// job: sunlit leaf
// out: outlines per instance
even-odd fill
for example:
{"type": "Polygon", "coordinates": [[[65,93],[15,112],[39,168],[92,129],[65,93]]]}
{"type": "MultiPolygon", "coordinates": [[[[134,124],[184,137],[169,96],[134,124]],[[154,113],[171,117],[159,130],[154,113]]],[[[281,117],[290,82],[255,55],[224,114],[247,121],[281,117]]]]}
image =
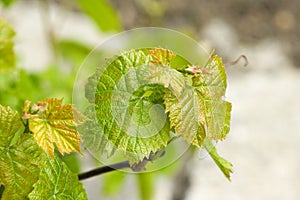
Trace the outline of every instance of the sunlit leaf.
{"type": "Polygon", "coordinates": [[[203,108],[199,105],[198,101],[198,97],[195,93],[193,88],[191,86],[187,86],[183,91],[180,96],[175,96],[170,90],[166,91],[165,99],[166,111],[169,112],[169,116],[171,124],[175,129],[176,134],[186,140],[190,143],[192,143],[197,146],[200,147],[202,143],[206,136],[205,128],[203,123],[204,119],[201,115],[201,111],[203,108]]]}
{"type": "Polygon", "coordinates": [[[87,199],[86,193],[81,183],[79,182],[77,174],[73,173],[67,168],[66,164],[55,155],[53,159],[44,154],[45,158],[44,163],[39,164],[42,166],[38,181],[33,185],[34,189],[29,195],[30,200],[52,199],[67,200],[83,200],[87,199]]]}
{"type": "Polygon", "coordinates": [[[40,101],[37,105],[33,105],[29,112],[24,111],[23,117],[27,119],[29,124],[29,128],[38,144],[51,158],[54,154],[54,143],[57,147],[58,151],[62,154],[66,153],[75,152],[81,153],[80,150],[80,141],[79,134],[75,128],[78,124],[82,124],[85,120],[85,117],[75,110],[71,104],[62,105],[62,99],[47,99],[44,101],[40,101]]]}
{"type": "MultiPolygon", "coordinates": [[[[86,110],[91,121],[86,124],[83,136],[86,146],[100,152],[106,152],[108,156],[113,155],[116,150],[121,150],[129,154],[127,156],[133,165],[145,167],[144,157],[149,159],[153,153],[158,152],[166,145],[165,141],[169,141],[175,136],[170,134],[170,129],[179,137],[200,148],[204,141],[212,142],[224,139],[229,131],[231,104],[225,100],[226,82],[226,74],[221,58],[212,54],[205,66],[193,66],[179,67],[180,71],[170,65],[176,55],[169,50],[159,48],[148,50],[134,50],[125,52],[102,70],[98,70],[89,79],[86,89],[86,97],[92,105],[86,110]],[[166,120],[164,128],[158,129],[159,122],[166,120]],[[153,106],[160,106],[160,110],[153,110],[153,106]],[[156,126],[148,128],[153,121],[156,126]],[[167,114],[166,118],[162,117],[167,114]]],[[[215,149],[211,148],[211,156],[226,176],[229,177],[231,170],[231,165],[217,154],[215,149]]]]}
{"type": "Polygon", "coordinates": [[[37,181],[38,177],[39,169],[38,162],[40,158],[42,152],[31,135],[29,134],[23,134],[24,128],[21,121],[20,117],[17,112],[11,110],[10,108],[4,107],[0,105],[0,174],[0,185],[4,185],[5,188],[2,196],[2,200],[10,200],[12,199],[17,200],[21,200],[26,199],[27,195],[31,192],[33,184],[37,181]]]}
{"type": "Polygon", "coordinates": [[[156,48],[148,50],[149,53],[153,58],[151,62],[154,63],[161,64],[167,66],[169,66],[171,62],[176,56],[177,55],[168,49],[160,48],[156,48]]]}
{"type": "Polygon", "coordinates": [[[15,55],[13,49],[14,44],[13,42],[13,38],[15,34],[14,30],[2,19],[0,19],[0,71],[5,69],[14,68],[15,66],[15,55]]]}
{"type": "Polygon", "coordinates": [[[200,147],[206,135],[204,125],[204,117],[200,115],[203,109],[199,103],[199,95],[198,97],[193,86],[191,86],[192,81],[188,81],[188,80],[184,75],[177,71],[167,66],[152,64],[150,67],[150,74],[149,79],[154,83],[161,84],[165,86],[164,102],[167,113],[168,111],[171,126],[175,128],[175,133],[179,136],[186,140],[190,143],[193,143],[200,147]]]}
{"type": "Polygon", "coordinates": [[[210,139],[217,140],[215,141],[224,139],[229,131],[230,127],[230,121],[231,103],[224,100],[223,101],[227,85],[225,69],[222,63],[222,59],[216,55],[212,55],[207,64],[201,70],[202,73],[200,73],[193,77],[193,84],[195,88],[199,101],[198,101],[202,108],[201,114],[205,119],[205,123],[207,135],[210,139]]]}
{"type": "Polygon", "coordinates": [[[215,148],[207,144],[211,144],[210,140],[214,140],[216,141],[224,139],[229,131],[230,125],[231,102],[223,101],[226,89],[226,74],[221,58],[212,54],[206,65],[202,67],[198,66],[194,67],[193,75],[180,76],[168,68],[155,65],[151,65],[153,73],[151,79],[156,83],[161,83],[167,88],[164,99],[165,101],[166,110],[169,114],[171,126],[175,128],[175,133],[190,143],[199,147],[206,141],[205,147],[210,146],[210,155],[229,180],[232,165],[218,155],[215,148]]]}
{"type": "Polygon", "coordinates": [[[176,97],[180,96],[187,85],[184,76],[179,72],[167,66],[165,66],[157,64],[151,64],[149,67],[150,73],[147,79],[152,83],[161,84],[166,88],[168,88],[176,97]]]}

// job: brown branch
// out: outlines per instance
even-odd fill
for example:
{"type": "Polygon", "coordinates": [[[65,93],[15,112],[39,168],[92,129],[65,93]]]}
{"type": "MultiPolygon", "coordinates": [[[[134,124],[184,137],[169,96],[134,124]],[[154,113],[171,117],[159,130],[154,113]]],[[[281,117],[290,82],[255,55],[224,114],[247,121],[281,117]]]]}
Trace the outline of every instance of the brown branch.
{"type": "Polygon", "coordinates": [[[127,168],[131,167],[130,166],[129,161],[124,161],[122,162],[121,162],[107,166],[100,167],[92,170],[90,171],[84,172],[78,175],[78,179],[81,180],[83,180],[89,178],[105,173],[110,172],[116,170],[127,168]]]}

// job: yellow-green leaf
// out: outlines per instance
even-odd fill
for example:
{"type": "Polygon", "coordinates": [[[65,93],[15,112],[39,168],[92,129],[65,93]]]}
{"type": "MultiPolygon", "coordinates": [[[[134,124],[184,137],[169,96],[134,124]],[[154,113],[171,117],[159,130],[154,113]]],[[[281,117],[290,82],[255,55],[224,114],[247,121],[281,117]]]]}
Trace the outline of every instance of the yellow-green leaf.
{"type": "Polygon", "coordinates": [[[4,185],[5,188],[2,196],[2,200],[22,200],[26,198],[33,188],[32,185],[37,181],[39,172],[39,168],[38,163],[40,156],[42,152],[31,135],[29,134],[19,134],[23,132],[24,128],[21,122],[20,116],[14,111],[7,107],[0,106],[0,174],[0,185],[4,185]]]}
{"type": "Polygon", "coordinates": [[[85,117],[75,110],[71,104],[62,105],[62,99],[47,99],[44,101],[40,101],[38,105],[34,105],[29,112],[25,112],[23,117],[28,118],[29,128],[38,144],[49,156],[53,158],[54,152],[54,143],[61,154],[73,152],[77,152],[81,154],[80,149],[80,139],[79,134],[75,128],[78,125],[84,122],[85,117]]]}
{"type": "Polygon", "coordinates": [[[201,72],[193,77],[193,85],[197,94],[198,98],[198,104],[202,106],[201,114],[205,120],[206,131],[206,135],[211,139],[216,141],[225,139],[230,129],[230,121],[231,103],[224,100],[225,93],[227,85],[226,78],[226,74],[225,69],[222,63],[222,59],[216,55],[211,55],[210,59],[205,66],[201,68],[201,72]]]}
{"type": "MultiPolygon", "coordinates": [[[[107,152],[110,156],[117,150],[132,153],[136,158],[129,158],[131,164],[135,164],[166,146],[166,142],[171,140],[174,136],[170,134],[170,130],[188,142],[198,147],[202,146],[204,141],[212,142],[224,139],[229,131],[231,104],[224,100],[227,83],[225,70],[221,58],[212,53],[206,65],[202,66],[196,66],[176,67],[172,66],[175,55],[169,49],[156,48],[152,49],[133,50],[123,53],[102,70],[98,69],[89,79],[86,88],[86,96],[91,105],[87,111],[88,116],[92,119],[85,127],[83,133],[86,146],[96,151],[107,152]],[[155,134],[150,137],[142,137],[143,128],[152,122],[159,122],[166,113],[167,115],[166,126],[158,132],[156,128],[146,129],[148,135],[155,134]],[[153,104],[161,106],[164,112],[156,112],[155,118],[151,119],[150,109],[153,104]],[[137,122],[138,126],[132,126],[132,121],[137,122]]],[[[231,171],[231,164],[218,155],[215,149],[211,149],[210,155],[228,178],[231,171]]]]}
{"type": "Polygon", "coordinates": [[[170,49],[160,48],[154,48],[150,50],[148,50],[149,53],[152,57],[153,58],[151,62],[154,63],[160,64],[164,65],[169,66],[171,61],[176,57],[176,54],[169,50],[170,49]]]}
{"type": "Polygon", "coordinates": [[[173,92],[169,90],[166,91],[165,100],[166,110],[169,114],[170,121],[171,125],[175,128],[175,131],[178,136],[182,136],[182,138],[191,143],[199,147],[201,146],[204,139],[205,139],[206,135],[205,129],[203,123],[203,117],[201,116],[201,112],[202,108],[198,103],[198,98],[194,91],[194,89],[190,86],[186,86],[186,87],[179,96],[175,96],[173,92]]]}
{"type": "Polygon", "coordinates": [[[43,199],[56,200],[54,199],[61,200],[86,200],[87,196],[85,191],[81,183],[79,182],[77,174],[71,172],[63,161],[59,159],[59,158],[56,154],[53,159],[44,154],[43,157],[45,158],[43,163],[39,164],[42,166],[41,171],[39,175],[39,180],[33,185],[34,189],[29,195],[29,200],[39,200],[43,199]]]}

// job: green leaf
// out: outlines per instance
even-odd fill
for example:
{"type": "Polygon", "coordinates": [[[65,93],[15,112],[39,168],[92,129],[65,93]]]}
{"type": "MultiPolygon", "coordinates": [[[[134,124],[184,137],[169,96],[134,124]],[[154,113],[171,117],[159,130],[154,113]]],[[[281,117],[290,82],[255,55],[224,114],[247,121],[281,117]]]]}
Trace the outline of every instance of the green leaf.
{"type": "MultiPolygon", "coordinates": [[[[169,112],[170,125],[175,128],[175,133],[192,144],[199,147],[206,141],[206,147],[213,140],[217,141],[224,139],[229,131],[230,121],[231,104],[228,102],[223,100],[226,88],[226,76],[224,67],[221,58],[215,55],[212,55],[207,63],[203,68],[198,66],[194,67],[195,74],[191,75],[187,75],[183,78],[179,76],[176,76],[164,69],[164,67],[160,67],[155,66],[155,71],[150,78],[156,82],[154,83],[162,83],[169,90],[166,90],[164,99],[165,101],[166,111],[169,112]],[[181,80],[185,80],[185,83],[179,82],[181,80]],[[169,73],[172,78],[167,77],[169,73]]],[[[230,178],[231,168],[232,165],[218,155],[215,148],[211,148],[210,155],[228,179],[230,178]]]]}
{"type": "Polygon", "coordinates": [[[109,141],[105,135],[102,128],[99,126],[97,116],[93,106],[89,106],[86,110],[84,114],[88,117],[89,120],[82,125],[78,127],[81,137],[84,146],[90,149],[94,153],[99,153],[99,157],[103,154],[107,155],[109,157],[113,155],[115,151],[114,145],[111,143],[109,141]]]}
{"type": "Polygon", "coordinates": [[[149,80],[155,83],[159,84],[163,84],[166,89],[164,97],[164,102],[166,110],[169,114],[171,126],[175,128],[175,132],[176,134],[189,142],[201,147],[201,145],[206,135],[204,127],[204,120],[200,113],[202,109],[199,104],[197,95],[193,86],[191,86],[192,81],[188,81],[188,80],[184,75],[177,71],[167,66],[152,64],[150,67],[150,73],[149,80]]]}
{"type": "Polygon", "coordinates": [[[20,130],[24,129],[21,119],[18,113],[17,112],[12,110],[11,108],[0,105],[0,134],[1,138],[0,143],[0,147],[6,148],[10,146],[14,138],[16,133],[20,130]]]}
{"type": "Polygon", "coordinates": [[[67,167],[64,162],[55,155],[54,159],[44,154],[45,159],[44,163],[39,164],[42,166],[41,171],[39,175],[39,180],[35,183],[33,187],[34,187],[33,191],[29,195],[29,199],[32,200],[49,199],[49,200],[53,199],[64,200],[83,200],[87,199],[86,193],[81,183],[79,182],[77,174],[71,172],[67,167]]]}
{"type": "MultiPolygon", "coordinates": [[[[179,67],[180,71],[175,70],[175,66],[170,66],[175,56],[171,51],[158,48],[147,51],[135,50],[124,53],[103,69],[98,69],[95,74],[90,77],[86,87],[86,96],[91,105],[87,110],[87,116],[91,119],[86,125],[83,132],[84,143],[88,147],[101,152],[106,152],[108,156],[113,155],[116,150],[120,150],[126,153],[126,157],[134,164],[143,163],[144,156],[148,159],[154,154],[164,148],[174,135],[170,134],[170,127],[176,135],[181,137],[189,143],[198,147],[202,146],[204,141],[216,141],[224,139],[229,131],[231,104],[224,100],[226,86],[226,74],[221,58],[212,54],[205,66],[191,66],[187,68],[179,67]],[[161,130],[157,124],[166,119],[165,125],[161,130]],[[162,109],[153,110],[153,106],[161,106],[162,109]],[[148,128],[153,121],[156,126],[148,128]],[[167,117],[163,119],[164,113],[168,113],[167,117]]],[[[228,162],[218,156],[214,148],[210,154],[228,178],[230,173],[228,162]]]]}
{"type": "Polygon", "coordinates": [[[207,64],[201,69],[201,73],[193,77],[193,85],[195,88],[199,100],[199,104],[203,109],[201,114],[205,119],[205,123],[207,135],[210,139],[216,140],[221,140],[225,138],[230,129],[230,121],[231,103],[223,100],[225,93],[227,84],[226,79],[226,74],[225,69],[222,63],[222,59],[216,55],[212,55],[209,60],[207,64]]]}
{"type": "Polygon", "coordinates": [[[1,182],[5,187],[2,199],[18,199],[23,200],[29,193],[32,189],[32,185],[37,181],[38,177],[39,169],[38,160],[40,159],[41,151],[34,140],[31,135],[22,135],[16,144],[5,149],[0,149],[0,165],[1,169],[0,176],[1,182]]]}
{"type": "Polygon", "coordinates": [[[14,68],[15,66],[15,55],[13,49],[14,44],[12,40],[15,34],[14,30],[7,24],[4,20],[0,19],[0,71],[7,69],[14,68]]]}
{"type": "MultiPolygon", "coordinates": [[[[213,140],[219,140],[224,139],[229,131],[231,106],[229,102],[223,100],[226,88],[226,76],[224,67],[222,64],[222,60],[217,56],[212,55],[207,64],[203,67],[195,66],[194,69],[195,75],[185,75],[186,87],[183,83],[181,87],[170,87],[173,89],[166,91],[165,100],[166,109],[169,113],[171,125],[175,128],[175,132],[189,142],[199,147],[206,136],[213,140]],[[172,88],[174,88],[181,88],[178,90],[172,88]]],[[[166,79],[164,76],[160,78],[160,82],[166,79]]]]}
{"type": "Polygon", "coordinates": [[[151,64],[149,67],[150,73],[148,77],[146,78],[152,83],[161,84],[166,88],[168,88],[176,97],[180,96],[187,85],[185,78],[181,73],[167,66],[162,65],[158,64],[151,64]]]}
{"type": "Polygon", "coordinates": [[[203,144],[202,143],[206,136],[205,128],[203,124],[204,119],[201,115],[201,111],[202,109],[198,102],[198,97],[195,93],[194,88],[190,86],[186,86],[186,87],[179,96],[175,96],[170,90],[166,91],[165,99],[166,111],[169,112],[169,116],[171,124],[175,129],[175,133],[180,136],[187,141],[199,147],[203,144]]]}
{"type": "MultiPolygon", "coordinates": [[[[62,99],[47,99],[44,101],[40,101],[37,105],[33,105],[29,112],[27,106],[25,103],[23,114],[24,118],[28,119],[29,128],[33,133],[34,138],[40,147],[52,158],[54,154],[54,143],[56,144],[57,148],[61,154],[73,152],[77,152],[81,154],[80,149],[80,141],[79,134],[75,128],[78,124],[82,124],[85,120],[85,117],[75,110],[71,104],[62,105],[62,99]]],[[[28,101],[27,104],[31,104],[28,101]]]]}
{"type": "Polygon", "coordinates": [[[230,175],[232,172],[232,164],[223,158],[219,156],[219,155],[216,148],[215,147],[212,143],[212,142],[206,139],[204,142],[204,146],[205,148],[208,152],[211,157],[223,173],[229,181],[230,179],[230,175]]]}
{"type": "Polygon", "coordinates": [[[148,79],[150,71],[148,66],[150,62],[151,57],[140,51],[130,51],[123,54],[113,61],[102,73],[97,72],[90,78],[86,88],[86,96],[91,103],[96,103],[90,108],[91,114],[87,115],[90,119],[95,119],[85,125],[92,128],[85,128],[86,132],[83,131],[83,138],[90,138],[91,140],[84,140],[85,145],[90,148],[88,145],[97,143],[100,150],[106,149],[108,156],[112,154],[115,149],[123,151],[132,162],[131,163],[141,161],[145,157],[149,157],[150,153],[158,150],[166,146],[171,137],[168,120],[163,107],[163,99],[164,87],[159,84],[153,84],[148,79]],[[97,132],[87,130],[94,130],[97,126],[97,132]]]}
{"type": "Polygon", "coordinates": [[[93,19],[100,29],[100,30],[105,31],[119,31],[121,30],[121,26],[116,12],[106,0],[76,0],[81,7],[84,12],[93,19]]]}
{"type": "Polygon", "coordinates": [[[42,152],[36,143],[31,135],[27,134],[20,134],[18,133],[23,132],[24,128],[21,122],[20,117],[17,112],[13,111],[7,107],[0,106],[0,176],[0,185],[4,185],[5,189],[1,200],[8,200],[12,199],[16,200],[20,199],[21,200],[26,199],[27,195],[31,192],[33,184],[37,181],[39,170],[38,162],[40,158],[42,152]]]}

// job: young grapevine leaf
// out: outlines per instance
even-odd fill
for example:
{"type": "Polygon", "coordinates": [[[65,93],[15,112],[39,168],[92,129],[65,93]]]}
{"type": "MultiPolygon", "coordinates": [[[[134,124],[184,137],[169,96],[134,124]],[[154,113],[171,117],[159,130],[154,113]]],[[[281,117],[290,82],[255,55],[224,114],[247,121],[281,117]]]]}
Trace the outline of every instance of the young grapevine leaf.
{"type": "Polygon", "coordinates": [[[85,121],[85,117],[75,110],[71,104],[62,105],[62,99],[47,99],[44,101],[40,101],[38,105],[34,105],[30,109],[30,102],[27,102],[24,107],[23,118],[28,119],[29,128],[33,135],[37,143],[49,156],[53,158],[54,152],[54,142],[56,145],[58,150],[61,154],[73,152],[77,152],[81,154],[80,149],[80,141],[79,134],[75,128],[75,126],[81,124],[85,121]]]}
{"type": "Polygon", "coordinates": [[[174,127],[177,135],[181,136],[190,143],[199,147],[203,144],[208,151],[210,155],[227,178],[230,179],[230,174],[232,171],[232,164],[227,161],[218,155],[216,148],[212,145],[211,140],[215,140],[216,141],[224,139],[229,131],[230,121],[231,103],[223,100],[227,86],[225,69],[222,63],[222,59],[216,55],[212,54],[206,65],[203,68],[199,66],[193,67],[193,75],[188,75],[184,78],[174,75],[177,73],[165,72],[171,69],[164,70],[164,67],[155,66],[151,78],[154,82],[163,84],[167,89],[164,97],[166,109],[169,115],[171,126],[174,127]],[[186,80],[185,84],[176,80],[186,80]]]}
{"type": "Polygon", "coordinates": [[[223,173],[229,181],[230,179],[230,175],[232,172],[232,164],[223,158],[219,156],[219,155],[216,148],[212,143],[210,140],[205,140],[203,144],[205,148],[208,152],[211,157],[223,173]]]}
{"type": "MultiPolygon", "coordinates": [[[[140,161],[149,156],[151,152],[155,152],[160,149],[166,146],[171,137],[168,121],[163,108],[163,99],[164,87],[158,84],[154,84],[147,80],[149,76],[149,65],[151,60],[151,56],[146,54],[142,51],[130,51],[121,55],[110,64],[106,68],[101,75],[96,72],[93,76],[89,78],[89,82],[86,86],[86,95],[90,102],[94,102],[94,108],[96,115],[96,121],[100,130],[96,133],[83,131],[83,135],[89,134],[91,136],[83,136],[83,138],[98,138],[102,142],[97,142],[101,150],[100,144],[112,147],[107,149],[109,156],[115,148],[123,151],[132,163],[140,161]]],[[[94,122],[87,123],[87,126],[91,127],[95,126],[95,119],[94,122]]],[[[85,144],[93,144],[93,141],[85,140],[85,144]]]]}
{"type": "Polygon", "coordinates": [[[199,147],[201,146],[206,136],[206,134],[203,122],[203,118],[201,114],[202,109],[198,102],[198,98],[194,91],[194,88],[188,85],[182,92],[179,96],[175,96],[170,90],[166,91],[165,99],[166,111],[169,112],[169,116],[171,124],[175,129],[175,133],[180,136],[187,141],[199,147]]]}
{"type": "Polygon", "coordinates": [[[19,115],[14,111],[7,107],[0,106],[0,174],[0,185],[4,185],[5,189],[2,196],[2,200],[8,200],[12,199],[17,200],[21,200],[26,199],[27,195],[32,191],[32,185],[38,180],[39,169],[38,162],[40,158],[42,152],[31,135],[29,134],[23,134],[24,128],[19,115]]]}
{"type": "Polygon", "coordinates": [[[0,72],[2,69],[6,69],[13,68],[15,64],[15,55],[13,49],[14,43],[13,45],[13,40],[12,40],[15,34],[14,30],[2,19],[0,19],[0,72]]]}
{"type": "Polygon", "coordinates": [[[150,74],[147,79],[153,83],[160,84],[164,86],[164,87],[168,89],[176,96],[180,96],[187,85],[186,82],[185,77],[179,72],[167,66],[160,65],[156,64],[152,64],[149,66],[150,74]]]}
{"type": "Polygon", "coordinates": [[[151,62],[154,63],[161,64],[167,66],[169,66],[171,61],[176,57],[176,54],[169,50],[170,49],[159,48],[155,48],[148,51],[149,53],[152,57],[153,58],[151,62]]]}
{"type": "Polygon", "coordinates": [[[202,108],[201,115],[205,119],[206,133],[209,138],[216,141],[224,139],[229,131],[230,127],[230,121],[231,103],[223,100],[225,93],[227,84],[226,81],[226,76],[225,69],[222,63],[222,59],[216,55],[212,55],[209,60],[207,64],[201,69],[202,73],[197,75],[193,77],[193,85],[197,94],[199,100],[199,104],[202,108]]]}
{"type": "MultiPolygon", "coordinates": [[[[131,154],[127,156],[133,165],[143,164],[144,158],[148,158],[156,152],[160,151],[174,136],[170,131],[181,137],[189,143],[199,147],[203,145],[210,147],[209,142],[223,140],[229,131],[231,104],[224,100],[226,88],[226,74],[221,58],[216,55],[212,54],[205,66],[196,66],[180,67],[179,71],[171,64],[176,55],[168,49],[156,48],[149,50],[134,50],[124,53],[118,57],[103,70],[97,70],[95,74],[90,77],[86,89],[86,97],[92,105],[86,110],[91,121],[86,124],[83,134],[85,145],[102,152],[107,152],[108,156],[112,155],[117,149],[131,154]],[[159,126],[150,127],[151,121],[156,125],[165,119],[165,126],[158,130],[159,126]],[[163,112],[156,111],[152,114],[153,105],[159,105],[163,112]]],[[[215,148],[210,148],[210,155],[228,179],[231,171],[231,164],[218,155],[215,148]]]]}
{"type": "Polygon", "coordinates": [[[44,154],[43,155],[45,158],[44,163],[41,163],[41,167],[42,166],[38,181],[34,184],[34,188],[32,192],[28,196],[30,200],[50,199],[67,200],[83,200],[87,199],[86,193],[81,183],[79,182],[77,174],[75,174],[69,170],[64,162],[55,154],[54,159],[44,154]]]}
{"type": "MultiPolygon", "coordinates": [[[[212,55],[207,63],[203,68],[195,66],[193,76],[189,75],[185,77],[180,73],[167,66],[155,65],[151,65],[151,75],[150,79],[155,83],[163,84],[168,90],[165,91],[164,103],[169,114],[171,125],[175,128],[175,132],[191,143],[200,147],[204,139],[207,135],[210,139],[217,140],[224,139],[229,131],[231,104],[221,99],[224,97],[226,88],[226,76],[224,67],[221,58],[215,55],[212,55]]],[[[165,55],[159,52],[163,51],[159,49],[158,53],[154,50],[150,51],[152,55],[156,53],[155,58],[160,58],[162,61],[161,55],[165,55]]],[[[165,53],[166,56],[170,55],[165,53]]]]}

